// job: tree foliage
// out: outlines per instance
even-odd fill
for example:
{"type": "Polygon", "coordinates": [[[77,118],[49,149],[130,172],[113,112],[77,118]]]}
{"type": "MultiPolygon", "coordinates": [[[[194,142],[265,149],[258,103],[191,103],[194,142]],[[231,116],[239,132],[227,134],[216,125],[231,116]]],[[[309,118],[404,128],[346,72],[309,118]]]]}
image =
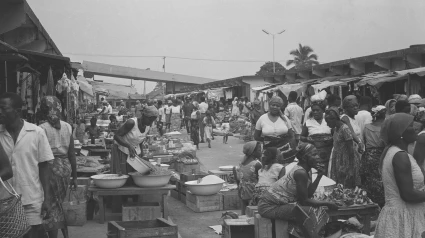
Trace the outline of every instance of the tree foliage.
{"type": "Polygon", "coordinates": [[[290,51],[290,55],[294,58],[293,59],[286,62],[286,66],[289,66],[294,65],[296,68],[309,67],[319,64],[317,55],[313,53],[314,51],[310,46],[304,45],[299,44],[298,49],[293,49],[295,50],[290,51]]]}
{"type": "MultiPolygon", "coordinates": [[[[273,74],[273,62],[269,62],[271,61],[267,62],[261,66],[259,71],[257,72],[256,73],[257,76],[261,76],[273,74]]],[[[275,72],[281,72],[286,70],[284,66],[277,62],[275,62],[275,72]]]]}

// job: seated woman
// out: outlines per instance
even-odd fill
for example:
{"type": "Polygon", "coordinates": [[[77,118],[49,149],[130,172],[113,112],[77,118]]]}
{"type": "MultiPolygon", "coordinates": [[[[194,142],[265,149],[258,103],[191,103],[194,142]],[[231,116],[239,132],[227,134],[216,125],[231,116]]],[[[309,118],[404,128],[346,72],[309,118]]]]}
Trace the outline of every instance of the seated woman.
{"type": "Polygon", "coordinates": [[[241,214],[245,215],[246,206],[248,206],[253,196],[255,187],[258,181],[258,170],[261,169],[261,164],[258,160],[261,156],[261,146],[259,142],[255,141],[251,141],[246,143],[243,148],[243,152],[245,155],[238,168],[234,167],[233,172],[237,181],[238,186],[239,196],[242,202],[241,214]]]}
{"type": "Polygon", "coordinates": [[[408,145],[417,139],[417,135],[414,130],[413,125],[414,116],[403,113],[396,113],[384,121],[381,131],[381,137],[385,142],[387,146],[383,152],[380,161],[380,168],[385,193],[385,205],[379,215],[374,237],[379,238],[390,238],[407,237],[411,238],[424,237],[425,227],[425,191],[424,176],[416,160],[407,151],[408,145]]]}
{"type": "Polygon", "coordinates": [[[260,198],[263,193],[269,189],[269,187],[282,177],[284,176],[286,171],[284,166],[278,163],[278,157],[281,156],[277,148],[275,147],[270,147],[264,150],[262,161],[262,168],[258,172],[258,182],[255,186],[255,191],[250,205],[255,206],[257,205],[260,198]]]}
{"type": "Polygon", "coordinates": [[[119,125],[119,124],[115,115],[111,115],[109,116],[110,124],[108,126],[108,132],[111,133],[116,133],[117,129],[118,131],[119,125]]]}
{"type": "Polygon", "coordinates": [[[317,168],[319,172],[316,179],[312,184],[311,179],[309,174],[312,168],[316,168],[319,157],[317,150],[312,144],[302,143],[297,147],[297,158],[299,162],[294,168],[270,187],[261,197],[258,206],[258,210],[261,216],[266,218],[288,220],[289,222],[288,232],[297,237],[318,237],[317,234],[320,230],[327,222],[329,218],[322,206],[326,206],[330,209],[338,209],[337,205],[331,202],[314,200],[312,197],[324,173],[324,171],[317,168]],[[302,214],[306,214],[310,217],[306,219],[302,214]]]}

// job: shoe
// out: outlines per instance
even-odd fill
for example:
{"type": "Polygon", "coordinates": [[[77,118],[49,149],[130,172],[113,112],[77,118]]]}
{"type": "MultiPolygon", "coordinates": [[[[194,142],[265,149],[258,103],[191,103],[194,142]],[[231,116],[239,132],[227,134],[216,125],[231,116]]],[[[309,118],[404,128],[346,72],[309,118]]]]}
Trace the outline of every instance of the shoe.
{"type": "Polygon", "coordinates": [[[208,148],[211,148],[211,144],[208,144],[208,148]]]}

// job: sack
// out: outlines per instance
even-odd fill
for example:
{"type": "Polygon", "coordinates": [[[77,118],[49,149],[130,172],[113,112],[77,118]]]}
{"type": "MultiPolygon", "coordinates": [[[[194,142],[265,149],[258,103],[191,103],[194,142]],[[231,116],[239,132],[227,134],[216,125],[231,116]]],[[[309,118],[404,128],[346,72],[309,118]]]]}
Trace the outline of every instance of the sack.
{"type": "Polygon", "coordinates": [[[68,197],[68,201],[64,201],[62,204],[63,211],[65,216],[66,224],[68,226],[84,226],[87,220],[86,213],[87,202],[85,198],[78,197],[76,193],[71,190],[68,197]],[[77,201],[70,201],[71,193],[77,198],[77,201]]]}
{"type": "Polygon", "coordinates": [[[21,201],[21,196],[17,194],[17,193],[8,181],[7,183],[13,192],[13,194],[6,186],[0,177],[0,181],[2,185],[12,196],[8,198],[0,200],[0,237],[8,237],[12,238],[16,237],[20,237],[27,233],[31,228],[28,222],[24,208],[21,201]]]}

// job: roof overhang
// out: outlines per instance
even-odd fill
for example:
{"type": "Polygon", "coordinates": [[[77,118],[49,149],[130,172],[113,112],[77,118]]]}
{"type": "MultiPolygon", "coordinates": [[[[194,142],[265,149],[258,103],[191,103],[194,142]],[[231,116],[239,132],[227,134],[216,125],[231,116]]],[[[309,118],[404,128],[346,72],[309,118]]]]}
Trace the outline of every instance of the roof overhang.
{"type": "Polygon", "coordinates": [[[184,75],[154,71],[128,67],[100,63],[85,61],[83,61],[82,66],[84,73],[85,77],[91,78],[95,75],[107,76],[109,77],[124,78],[136,80],[142,80],[160,82],[175,82],[179,83],[202,84],[207,83],[215,81],[214,79],[205,78],[193,76],[184,75]]]}

